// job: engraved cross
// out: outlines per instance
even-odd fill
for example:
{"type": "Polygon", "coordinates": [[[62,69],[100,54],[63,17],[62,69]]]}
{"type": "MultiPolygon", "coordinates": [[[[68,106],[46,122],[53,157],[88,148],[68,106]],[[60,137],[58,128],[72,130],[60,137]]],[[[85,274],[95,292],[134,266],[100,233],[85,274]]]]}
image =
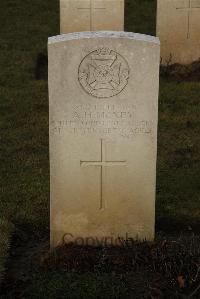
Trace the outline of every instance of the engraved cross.
{"type": "Polygon", "coordinates": [[[93,12],[96,10],[104,10],[107,8],[103,7],[96,7],[94,3],[94,0],[90,0],[89,7],[79,7],[76,9],[81,10],[89,10],[90,12],[90,30],[93,30],[93,12]]]}
{"type": "Polygon", "coordinates": [[[125,166],[126,166],[126,162],[125,160],[121,161],[108,161],[106,158],[106,152],[105,143],[103,139],[101,139],[100,152],[101,157],[99,161],[80,161],[80,163],[81,167],[85,167],[92,166],[100,167],[100,208],[101,210],[105,208],[105,202],[104,197],[103,190],[104,180],[103,182],[104,176],[103,174],[105,167],[125,166]]]}
{"type": "Polygon", "coordinates": [[[192,4],[193,0],[188,0],[188,7],[176,7],[177,10],[187,10],[187,39],[191,38],[190,37],[190,27],[191,19],[190,21],[192,11],[198,9],[200,9],[200,3],[199,6],[195,7],[192,4]]]}

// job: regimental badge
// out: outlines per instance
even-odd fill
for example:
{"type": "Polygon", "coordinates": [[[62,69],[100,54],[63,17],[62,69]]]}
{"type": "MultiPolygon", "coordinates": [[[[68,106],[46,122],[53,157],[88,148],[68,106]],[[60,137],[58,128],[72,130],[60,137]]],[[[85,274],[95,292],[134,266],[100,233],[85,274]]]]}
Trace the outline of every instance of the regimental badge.
{"type": "Polygon", "coordinates": [[[95,97],[100,98],[107,98],[112,97],[120,93],[126,86],[128,82],[129,76],[129,67],[127,61],[121,55],[114,51],[107,48],[101,48],[94,51],[87,55],[82,61],[79,66],[78,77],[80,84],[85,91],[95,97]]]}

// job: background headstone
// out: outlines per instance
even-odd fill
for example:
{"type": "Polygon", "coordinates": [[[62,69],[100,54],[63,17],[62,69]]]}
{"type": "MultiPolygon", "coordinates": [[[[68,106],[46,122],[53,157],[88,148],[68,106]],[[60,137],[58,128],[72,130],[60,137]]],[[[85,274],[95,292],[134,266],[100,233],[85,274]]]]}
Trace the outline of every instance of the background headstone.
{"type": "Polygon", "coordinates": [[[162,64],[174,63],[180,63],[185,64],[190,63],[200,58],[200,0],[157,0],[157,35],[160,39],[161,43],[161,54],[162,64]]]}
{"type": "Polygon", "coordinates": [[[101,241],[108,237],[111,243],[118,237],[125,238],[153,239],[154,235],[157,136],[159,72],[160,48],[158,38],[138,34],[119,32],[84,32],[49,38],[49,90],[50,112],[50,154],[51,176],[51,240],[52,246],[56,246],[66,234],[68,241],[75,241],[79,238],[84,238],[92,237],[91,242],[101,241]]]}
{"type": "Polygon", "coordinates": [[[60,30],[61,34],[74,32],[89,31],[109,30],[124,31],[124,0],[60,0],[60,30]]]}

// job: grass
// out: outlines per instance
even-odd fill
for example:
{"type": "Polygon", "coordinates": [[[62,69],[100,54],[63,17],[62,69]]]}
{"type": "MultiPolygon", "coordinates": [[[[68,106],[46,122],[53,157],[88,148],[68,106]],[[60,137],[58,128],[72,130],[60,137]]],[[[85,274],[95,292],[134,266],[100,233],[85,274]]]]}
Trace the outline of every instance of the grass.
{"type": "Polygon", "coordinates": [[[127,290],[124,286],[123,280],[118,277],[107,274],[100,276],[98,274],[88,273],[85,275],[78,274],[76,273],[70,274],[64,271],[56,272],[58,271],[52,271],[45,275],[41,275],[39,280],[37,276],[34,287],[38,288],[37,294],[34,294],[34,289],[30,288],[25,295],[27,296],[26,298],[61,298],[94,298],[94,293],[97,297],[95,298],[102,298],[102,292],[106,298],[123,298],[126,294],[127,290]],[[43,291],[44,287],[44,283],[47,287],[45,296],[43,291]],[[66,289],[66,281],[70,287],[66,289]],[[108,288],[107,286],[111,286],[108,288]]]}
{"type": "MultiPolygon", "coordinates": [[[[33,235],[40,238],[47,235],[49,231],[49,167],[48,144],[48,88],[46,80],[35,80],[35,70],[38,53],[46,53],[47,37],[59,34],[59,0],[25,0],[1,0],[0,7],[1,11],[0,26],[0,109],[1,113],[0,124],[0,186],[0,216],[3,220],[4,225],[0,225],[1,232],[0,249],[0,272],[4,268],[8,245],[13,231],[19,229],[28,235],[33,235]]],[[[200,186],[199,182],[200,172],[200,137],[199,133],[200,123],[200,82],[179,82],[162,79],[160,86],[159,110],[158,155],[157,178],[156,232],[179,234],[181,230],[189,230],[197,231],[200,218],[199,204],[200,196],[200,186]]],[[[71,298],[84,298],[88,293],[93,298],[96,293],[98,299],[102,297],[100,290],[103,288],[104,298],[125,298],[129,284],[124,283],[124,277],[114,277],[104,274],[96,274],[88,273],[83,275],[79,274],[58,272],[48,273],[34,273],[25,298],[68,298],[70,289],[71,298]],[[48,286],[46,292],[44,288],[46,282],[48,286]],[[74,286],[68,289],[69,282],[74,286]]],[[[126,31],[132,31],[149,34],[155,34],[155,22],[156,0],[128,0],[126,4],[126,31]]]]}
{"type": "MultiPolygon", "coordinates": [[[[22,227],[26,232],[31,234],[35,233],[39,234],[48,232],[49,226],[49,174],[48,141],[48,87],[46,81],[36,81],[34,77],[35,73],[35,63],[38,52],[46,52],[47,37],[58,33],[58,13],[59,7],[57,1],[29,1],[2,0],[0,4],[0,8],[2,12],[0,20],[0,61],[1,66],[0,81],[0,109],[1,113],[0,126],[0,167],[1,171],[0,178],[0,216],[10,220],[7,223],[12,222],[15,227],[22,227]]],[[[7,231],[7,238],[9,238],[9,228],[7,231]]]]}
{"type": "Polygon", "coordinates": [[[9,221],[2,218],[0,218],[0,230],[1,234],[0,243],[0,283],[3,278],[3,275],[5,271],[6,258],[8,255],[9,250],[10,246],[11,236],[12,236],[13,226],[9,221]]]}
{"type": "Polygon", "coordinates": [[[199,102],[200,88],[200,83],[185,82],[178,84],[175,82],[161,82],[160,89],[159,108],[160,106],[159,118],[158,153],[157,182],[157,223],[158,229],[171,230],[177,229],[179,231],[183,230],[190,226],[198,229],[198,225],[200,217],[199,205],[200,195],[200,187],[199,183],[200,171],[200,137],[198,133],[200,125],[200,106],[199,102]]]}
{"type": "Polygon", "coordinates": [[[156,1],[154,0],[125,0],[125,31],[141,33],[151,35],[156,35],[156,1]]]}

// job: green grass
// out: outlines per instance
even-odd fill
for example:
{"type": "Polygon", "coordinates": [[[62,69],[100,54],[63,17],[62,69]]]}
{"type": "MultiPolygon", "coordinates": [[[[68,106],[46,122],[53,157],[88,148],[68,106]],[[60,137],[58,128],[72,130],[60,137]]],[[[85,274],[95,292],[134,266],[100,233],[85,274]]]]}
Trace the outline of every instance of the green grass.
{"type": "Polygon", "coordinates": [[[103,298],[102,295],[103,293],[104,298],[108,298],[112,299],[117,298],[129,298],[125,296],[128,294],[128,288],[126,283],[122,277],[108,274],[104,274],[100,275],[98,273],[94,274],[89,272],[85,274],[72,273],[68,273],[64,271],[51,271],[53,272],[43,273],[36,277],[33,277],[34,281],[33,285],[25,293],[25,298],[38,299],[48,298],[51,299],[57,298],[61,299],[62,298],[93,299],[95,293],[95,298],[103,298]],[[46,286],[46,290],[44,294],[44,284],[46,286]],[[35,293],[35,287],[38,290],[35,293]]]}
{"type": "Polygon", "coordinates": [[[16,225],[22,225],[25,229],[36,230],[40,229],[46,231],[48,226],[49,186],[49,168],[48,145],[48,87],[46,81],[36,81],[34,77],[35,71],[36,58],[39,52],[46,52],[47,37],[58,33],[58,1],[47,1],[26,1],[2,0],[0,6],[3,14],[0,20],[1,73],[0,86],[1,136],[0,158],[1,168],[1,175],[0,182],[3,187],[1,194],[0,211],[16,225]]]}
{"type": "Polygon", "coordinates": [[[156,2],[158,1],[152,0],[125,0],[125,31],[141,33],[151,35],[156,35],[156,2]]]}
{"type": "Polygon", "coordinates": [[[6,269],[5,268],[6,258],[8,255],[12,233],[13,231],[13,227],[12,223],[5,219],[1,218],[0,219],[0,230],[1,234],[0,241],[0,284],[6,269]]]}
{"type": "MultiPolygon", "coordinates": [[[[39,52],[46,52],[47,37],[58,33],[58,17],[59,5],[58,1],[20,0],[2,0],[0,4],[1,15],[0,22],[0,107],[1,114],[0,123],[0,167],[1,171],[0,176],[0,218],[9,219],[8,224],[12,222],[15,227],[20,227],[28,233],[33,234],[47,233],[49,228],[49,168],[48,145],[48,89],[47,82],[43,81],[38,81],[34,80],[36,58],[39,52]]],[[[7,229],[7,239],[9,239],[9,229],[7,229]]],[[[3,253],[6,250],[2,250],[1,259],[3,261],[3,253]]],[[[2,229],[0,230],[0,236],[2,239],[2,229]]],[[[3,233],[6,234],[5,228],[3,233]]]]}
{"type": "MultiPolygon", "coordinates": [[[[0,167],[1,171],[0,180],[0,217],[4,217],[4,229],[1,229],[1,239],[4,231],[4,241],[0,240],[0,256],[5,258],[11,231],[11,224],[31,235],[47,235],[49,228],[49,167],[48,144],[48,90],[47,81],[35,81],[35,67],[37,55],[41,52],[46,53],[47,37],[59,34],[59,0],[17,0],[1,0],[0,5],[1,12],[0,25],[0,107],[1,114],[0,123],[0,167]]],[[[200,186],[199,182],[200,172],[200,137],[199,133],[200,123],[200,83],[186,82],[179,83],[161,80],[159,104],[158,160],[157,173],[157,184],[156,219],[157,231],[162,230],[166,232],[175,230],[177,233],[190,227],[197,228],[200,220],[199,202],[200,198],[200,186]]],[[[156,0],[128,0],[126,4],[126,31],[132,31],[150,34],[155,34],[155,22],[156,0]]],[[[31,298],[55,298],[55,290],[54,279],[57,284],[57,289],[66,288],[66,294],[68,294],[67,286],[70,278],[67,274],[52,273],[46,275],[42,274],[42,278],[35,276],[33,284],[30,288],[31,298]],[[47,278],[49,283],[44,297],[40,296],[47,278]]],[[[89,275],[79,279],[80,284],[78,288],[85,294],[89,283],[91,294],[96,293],[103,284],[107,298],[125,298],[126,286],[123,287],[123,281],[119,282],[120,290],[118,288],[118,279],[113,285],[112,278],[105,277],[89,275]]],[[[0,272],[6,260],[1,259],[0,272]]]]}
{"type": "Polygon", "coordinates": [[[199,182],[200,172],[200,137],[199,133],[200,123],[200,105],[199,101],[200,95],[200,83],[184,83],[178,84],[174,82],[161,82],[160,87],[159,112],[158,156],[157,179],[157,217],[158,229],[161,228],[173,231],[177,227],[178,231],[183,230],[188,226],[199,228],[198,227],[200,216],[199,204],[200,196],[200,186],[199,182]]]}

